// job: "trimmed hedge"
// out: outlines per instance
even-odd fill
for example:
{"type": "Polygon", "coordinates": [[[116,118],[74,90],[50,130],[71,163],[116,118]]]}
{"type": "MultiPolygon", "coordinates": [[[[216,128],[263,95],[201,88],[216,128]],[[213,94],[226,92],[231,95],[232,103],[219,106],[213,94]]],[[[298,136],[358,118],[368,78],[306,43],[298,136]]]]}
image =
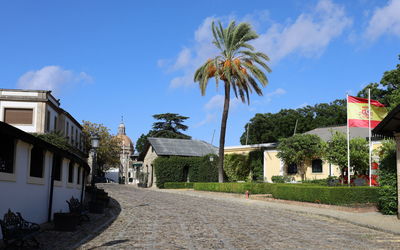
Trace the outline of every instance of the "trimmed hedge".
{"type": "Polygon", "coordinates": [[[359,203],[377,203],[379,196],[378,192],[380,188],[374,187],[332,187],[303,184],[284,184],[262,183],[194,183],[194,189],[196,190],[222,192],[237,193],[243,193],[247,190],[252,194],[271,194],[274,198],[281,199],[299,201],[328,204],[337,205],[349,205],[359,203]]]}
{"type": "Polygon", "coordinates": [[[193,182],[168,182],[164,183],[164,188],[169,189],[193,189],[193,182]]]}

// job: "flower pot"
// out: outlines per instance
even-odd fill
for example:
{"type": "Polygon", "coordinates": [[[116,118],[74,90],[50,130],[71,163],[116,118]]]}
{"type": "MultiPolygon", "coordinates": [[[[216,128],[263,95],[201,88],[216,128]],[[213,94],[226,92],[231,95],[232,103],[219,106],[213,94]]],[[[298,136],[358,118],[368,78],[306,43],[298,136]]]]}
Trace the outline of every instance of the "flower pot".
{"type": "Polygon", "coordinates": [[[77,226],[79,222],[79,216],[75,214],[69,213],[54,213],[54,218],[53,218],[55,229],[55,230],[60,231],[75,231],[77,226]]]}
{"type": "Polygon", "coordinates": [[[105,202],[100,200],[97,200],[89,202],[89,212],[99,214],[104,213],[105,206],[105,202]]]}

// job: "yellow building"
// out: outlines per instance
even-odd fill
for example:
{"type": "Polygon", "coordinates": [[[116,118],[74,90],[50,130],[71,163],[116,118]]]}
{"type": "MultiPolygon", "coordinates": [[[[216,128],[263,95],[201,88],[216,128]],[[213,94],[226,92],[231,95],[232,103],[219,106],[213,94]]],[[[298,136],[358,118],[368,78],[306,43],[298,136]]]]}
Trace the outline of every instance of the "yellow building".
{"type": "MultiPolygon", "coordinates": [[[[230,154],[234,153],[239,154],[247,154],[251,151],[262,150],[264,154],[263,161],[263,171],[264,181],[271,182],[272,176],[285,176],[290,177],[292,181],[301,181],[302,177],[297,168],[296,164],[286,166],[281,159],[277,157],[278,152],[277,147],[277,143],[266,143],[262,144],[248,145],[225,147],[225,154],[230,154]]],[[[341,176],[340,168],[321,159],[316,159],[307,163],[306,164],[304,177],[308,180],[319,179],[324,179],[330,176],[341,176]]],[[[333,127],[319,128],[307,132],[304,134],[314,134],[319,136],[323,141],[330,141],[332,134],[336,131],[346,133],[346,126],[337,126],[333,127]]],[[[360,137],[368,139],[368,128],[350,128],[350,138],[360,137]]],[[[381,141],[372,139],[373,149],[377,149],[381,144],[381,141]]]]}

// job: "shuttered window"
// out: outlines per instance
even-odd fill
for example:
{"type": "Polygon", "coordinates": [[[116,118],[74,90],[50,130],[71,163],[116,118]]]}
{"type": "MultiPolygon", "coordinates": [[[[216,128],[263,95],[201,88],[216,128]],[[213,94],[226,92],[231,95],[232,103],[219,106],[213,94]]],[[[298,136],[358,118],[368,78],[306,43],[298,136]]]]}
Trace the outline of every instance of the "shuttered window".
{"type": "Polygon", "coordinates": [[[313,160],[312,163],[312,173],[322,173],[323,171],[322,164],[322,160],[320,159],[315,159],[317,160],[313,160]]]}
{"type": "Polygon", "coordinates": [[[74,164],[71,160],[69,163],[68,172],[68,181],[69,183],[73,183],[74,181],[74,164]]]}
{"type": "Polygon", "coordinates": [[[10,108],[5,108],[4,113],[4,120],[6,123],[13,124],[33,124],[33,109],[28,109],[10,108]]]}
{"type": "Polygon", "coordinates": [[[61,181],[62,175],[61,169],[62,171],[61,164],[61,157],[57,156],[59,155],[54,155],[53,158],[53,164],[54,176],[54,180],[59,181],[61,181]]]}

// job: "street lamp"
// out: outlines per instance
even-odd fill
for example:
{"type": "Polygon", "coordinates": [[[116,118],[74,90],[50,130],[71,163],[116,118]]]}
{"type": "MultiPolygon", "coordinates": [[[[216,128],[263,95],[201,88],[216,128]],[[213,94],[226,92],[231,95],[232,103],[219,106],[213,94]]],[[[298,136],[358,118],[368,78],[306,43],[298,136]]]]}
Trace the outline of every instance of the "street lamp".
{"type": "Polygon", "coordinates": [[[213,162],[214,161],[214,157],[215,156],[211,155],[209,157],[210,162],[213,162]]]}
{"type": "Polygon", "coordinates": [[[97,150],[99,146],[99,143],[100,139],[97,133],[94,133],[91,137],[91,144],[93,151],[92,171],[92,178],[91,185],[94,189],[95,183],[95,178],[97,170],[97,150]]]}

